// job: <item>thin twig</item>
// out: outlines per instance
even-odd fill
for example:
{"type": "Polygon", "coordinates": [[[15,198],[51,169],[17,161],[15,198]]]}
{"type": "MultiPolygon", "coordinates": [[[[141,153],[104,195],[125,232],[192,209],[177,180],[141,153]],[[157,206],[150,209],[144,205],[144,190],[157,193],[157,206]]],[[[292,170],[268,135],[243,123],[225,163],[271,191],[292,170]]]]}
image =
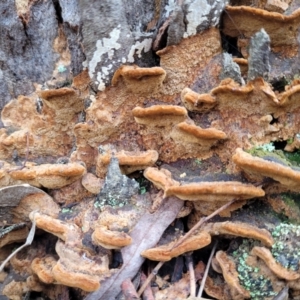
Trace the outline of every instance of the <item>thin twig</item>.
{"type": "Polygon", "coordinates": [[[13,256],[14,256],[20,251],[27,246],[31,245],[32,242],[34,238],[36,227],[36,223],[34,219],[32,222],[32,226],[26,240],[25,244],[21,246],[18,248],[6,258],[3,262],[0,267],[0,272],[2,271],[7,263],[7,261],[8,263],[13,256]]]}
{"type": "Polygon", "coordinates": [[[209,269],[210,269],[211,262],[215,252],[218,242],[219,241],[216,241],[211,251],[211,252],[206,268],[201,282],[200,289],[199,289],[197,297],[200,298],[202,297],[202,295],[204,288],[205,284],[209,269]]]}
{"type": "Polygon", "coordinates": [[[140,297],[144,291],[145,289],[154,277],[155,276],[156,276],[160,268],[163,266],[164,262],[162,260],[161,263],[160,261],[154,269],[153,269],[151,273],[140,288],[138,292],[138,296],[140,297]]]}
{"type": "Polygon", "coordinates": [[[134,286],[130,278],[127,278],[122,282],[121,287],[123,294],[125,298],[125,300],[134,300],[139,299],[139,296],[138,296],[134,286]]]}
{"type": "Polygon", "coordinates": [[[188,260],[188,264],[190,279],[190,295],[191,297],[195,297],[196,295],[196,288],[195,273],[193,264],[192,253],[194,252],[192,252],[187,255],[186,256],[187,262],[188,260]]]}
{"type": "Polygon", "coordinates": [[[182,237],[174,244],[170,250],[172,250],[177,247],[181,244],[188,238],[193,234],[194,234],[197,229],[201,227],[204,223],[218,214],[222,211],[227,208],[237,200],[232,200],[221,207],[208,216],[206,217],[201,218],[197,224],[192,227],[188,233],[187,233],[182,237]]]}
{"type": "MultiPolygon", "coordinates": [[[[155,300],[152,290],[149,284],[148,284],[143,293],[143,300],[155,300]]],[[[142,272],[141,275],[141,283],[143,284],[147,279],[146,275],[142,272]]]]}

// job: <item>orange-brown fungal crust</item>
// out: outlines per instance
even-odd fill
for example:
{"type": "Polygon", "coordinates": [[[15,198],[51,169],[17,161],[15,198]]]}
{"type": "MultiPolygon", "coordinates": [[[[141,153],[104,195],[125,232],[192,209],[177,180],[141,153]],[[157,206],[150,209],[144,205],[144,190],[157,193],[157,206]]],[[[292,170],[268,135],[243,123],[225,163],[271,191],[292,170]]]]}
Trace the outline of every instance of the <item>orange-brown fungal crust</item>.
{"type": "Polygon", "coordinates": [[[47,284],[51,284],[55,282],[55,279],[54,279],[52,270],[55,265],[58,261],[52,256],[46,256],[42,258],[36,258],[32,261],[31,266],[32,271],[36,274],[41,281],[47,284]]]}
{"type": "MultiPolygon", "coordinates": [[[[185,87],[190,86],[189,82],[190,78],[194,82],[199,75],[199,71],[203,68],[212,57],[222,52],[220,33],[217,28],[211,28],[198,34],[182,40],[177,46],[169,46],[161,50],[157,51],[157,54],[160,58],[160,66],[166,71],[167,75],[166,79],[162,88],[162,93],[165,95],[169,95],[180,94],[185,87]],[[210,44],[210,48],[206,46],[210,44]]],[[[217,78],[220,72],[220,67],[216,66],[211,75],[217,78]]]]}
{"type": "Polygon", "coordinates": [[[37,166],[33,166],[29,168],[25,168],[18,170],[12,170],[10,173],[11,178],[15,180],[19,180],[31,183],[33,185],[41,186],[52,189],[56,188],[60,188],[69,184],[75,181],[83,175],[86,171],[85,167],[78,163],[70,163],[66,164],[45,164],[37,166]]]}
{"type": "Polygon", "coordinates": [[[151,260],[158,261],[168,261],[175,257],[187,252],[192,251],[203,248],[211,243],[211,237],[209,233],[202,231],[193,236],[188,238],[179,245],[172,249],[175,242],[166,245],[160,246],[146,250],[141,253],[142,256],[151,260]]]}
{"type": "MultiPolygon", "coordinates": [[[[132,173],[138,170],[143,170],[149,167],[154,165],[158,158],[158,152],[154,150],[142,151],[133,151],[131,152],[122,150],[122,151],[116,153],[115,156],[118,159],[121,171],[126,174],[132,173]]],[[[112,156],[111,151],[107,151],[103,154],[99,154],[97,158],[96,167],[96,172],[98,176],[103,177],[104,174],[106,174],[107,167],[110,161],[112,156]]]]}
{"type": "Polygon", "coordinates": [[[113,231],[107,229],[106,227],[102,226],[97,226],[94,231],[92,235],[92,240],[95,245],[99,245],[107,249],[119,249],[122,247],[130,245],[132,242],[132,240],[130,236],[123,232],[113,231]]]}
{"type": "Polygon", "coordinates": [[[165,192],[166,196],[175,196],[183,200],[198,201],[230,201],[234,199],[241,200],[245,199],[249,199],[257,197],[261,197],[265,195],[264,191],[260,188],[252,185],[234,181],[230,182],[219,181],[217,182],[203,182],[186,184],[179,186],[171,186],[167,188],[165,192]]]}
{"type": "Polygon", "coordinates": [[[199,94],[195,92],[188,88],[186,88],[182,90],[181,95],[181,99],[185,107],[190,111],[200,112],[204,112],[209,110],[213,108],[217,103],[215,99],[209,94],[199,94]]]}
{"type": "Polygon", "coordinates": [[[293,49],[292,53],[294,56],[297,52],[298,47],[296,38],[298,29],[300,22],[300,10],[297,10],[290,15],[285,15],[275,12],[271,12],[261,9],[248,6],[226,6],[226,13],[224,16],[224,28],[223,33],[232,37],[237,37],[241,35],[241,33],[247,38],[249,38],[255,34],[260,28],[264,28],[267,33],[269,34],[271,42],[271,47],[276,49],[276,47],[289,47],[293,49]]]}
{"type": "Polygon", "coordinates": [[[206,224],[204,228],[208,232],[212,235],[219,235],[225,234],[237,236],[254,239],[261,241],[265,246],[270,247],[274,244],[274,240],[268,230],[259,228],[255,226],[246,223],[236,222],[232,222],[229,221],[225,222],[219,222],[206,224]]]}
{"type": "Polygon", "coordinates": [[[240,285],[238,277],[238,273],[237,273],[235,264],[227,255],[224,251],[218,251],[216,255],[216,259],[221,267],[223,276],[227,284],[229,285],[231,293],[232,299],[249,299],[250,297],[250,292],[246,290],[240,285]],[[236,296],[238,296],[241,298],[236,298],[236,296]]]}
{"type": "Polygon", "coordinates": [[[294,280],[296,280],[300,278],[300,274],[294,271],[286,269],[275,260],[270,250],[264,247],[260,247],[256,246],[251,250],[251,254],[254,255],[258,256],[259,258],[263,260],[273,273],[278,277],[289,281],[294,280]]]}
{"type": "Polygon", "coordinates": [[[279,182],[283,185],[293,190],[297,191],[299,190],[300,176],[300,172],[296,171],[289,167],[276,162],[268,161],[258,157],[253,157],[252,155],[245,152],[242,149],[238,148],[232,158],[233,162],[237,164],[241,169],[247,173],[247,174],[256,178],[269,177],[279,182]]]}
{"type": "Polygon", "coordinates": [[[172,179],[172,175],[171,172],[166,169],[160,168],[162,169],[158,169],[153,167],[147,167],[144,172],[144,176],[156,186],[156,187],[165,191],[168,187],[173,186],[179,186],[179,182],[172,179]]]}
{"type": "Polygon", "coordinates": [[[19,96],[18,99],[13,100],[4,107],[1,114],[3,123],[7,126],[13,126],[13,133],[4,128],[0,129],[0,157],[4,159],[10,159],[12,151],[17,150],[19,156],[24,157],[29,145],[29,158],[36,158],[40,156],[51,156],[55,157],[68,155],[74,142],[74,133],[73,128],[77,120],[77,114],[84,109],[83,100],[82,96],[79,92],[69,88],[63,88],[61,89],[42,91],[37,94],[33,94],[30,96],[19,96]],[[38,111],[36,103],[40,103],[38,111]]]}
{"type": "Polygon", "coordinates": [[[187,111],[184,107],[172,105],[155,105],[146,108],[138,107],[133,109],[132,113],[137,123],[147,125],[157,126],[159,124],[167,124],[169,120],[169,122],[173,123],[177,123],[186,119],[187,117],[187,111]]]}

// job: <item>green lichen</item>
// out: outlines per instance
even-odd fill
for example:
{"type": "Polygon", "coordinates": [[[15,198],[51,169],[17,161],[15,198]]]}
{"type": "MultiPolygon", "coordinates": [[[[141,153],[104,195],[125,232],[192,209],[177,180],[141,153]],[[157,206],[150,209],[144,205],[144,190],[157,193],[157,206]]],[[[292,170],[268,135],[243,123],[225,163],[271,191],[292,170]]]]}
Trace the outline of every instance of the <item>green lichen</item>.
{"type": "Polygon", "coordinates": [[[244,239],[242,243],[239,246],[237,250],[233,251],[232,256],[236,264],[240,283],[245,289],[249,291],[252,300],[258,300],[263,299],[277,295],[277,292],[274,291],[271,281],[260,273],[260,269],[257,267],[250,266],[247,262],[248,257],[251,250],[254,246],[261,246],[259,241],[257,241],[250,239],[244,239]]]}
{"type": "Polygon", "coordinates": [[[202,164],[202,163],[201,159],[195,159],[195,162],[198,166],[202,164]]]}
{"type": "Polygon", "coordinates": [[[300,225],[288,224],[282,223],[277,225],[272,232],[272,235],[275,241],[272,247],[272,254],[276,261],[280,263],[284,267],[291,270],[295,271],[299,269],[300,253],[300,225]]]}
{"type": "Polygon", "coordinates": [[[72,209],[70,208],[62,208],[61,211],[61,213],[67,213],[72,212],[72,209]]]}
{"type": "Polygon", "coordinates": [[[137,195],[139,191],[139,183],[133,179],[131,179],[121,173],[119,166],[119,162],[116,157],[112,157],[109,165],[104,184],[94,203],[94,207],[100,209],[100,210],[104,208],[104,206],[110,206],[114,208],[120,208],[130,203],[134,195],[137,195]]]}

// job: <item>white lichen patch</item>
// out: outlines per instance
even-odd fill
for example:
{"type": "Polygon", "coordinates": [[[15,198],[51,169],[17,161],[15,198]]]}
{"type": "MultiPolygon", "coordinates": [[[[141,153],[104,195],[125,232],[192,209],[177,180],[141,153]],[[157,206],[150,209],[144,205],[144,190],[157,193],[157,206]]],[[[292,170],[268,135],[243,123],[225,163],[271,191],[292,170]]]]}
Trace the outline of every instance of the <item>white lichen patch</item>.
{"type": "Polygon", "coordinates": [[[29,0],[16,0],[15,3],[16,8],[18,16],[19,15],[26,14],[28,12],[29,6],[29,0]]]}
{"type": "Polygon", "coordinates": [[[133,63],[134,61],[134,55],[137,54],[139,58],[141,58],[141,54],[144,49],[144,52],[148,52],[151,48],[152,43],[152,39],[150,38],[146,39],[145,38],[142,42],[138,41],[133,45],[132,46],[129,52],[127,60],[128,62],[133,63]]]}
{"type": "Polygon", "coordinates": [[[197,27],[202,25],[207,28],[213,26],[218,26],[221,13],[228,1],[224,1],[222,2],[218,1],[198,0],[185,0],[186,12],[186,16],[187,24],[186,31],[184,34],[184,38],[197,34],[197,27]]]}
{"type": "Polygon", "coordinates": [[[173,10],[174,12],[174,8],[175,9],[177,5],[177,1],[175,0],[169,0],[168,5],[167,5],[164,7],[165,13],[166,18],[168,18],[170,15],[173,10]]]}
{"type": "Polygon", "coordinates": [[[187,13],[186,18],[188,22],[187,26],[186,31],[184,34],[184,38],[194,35],[197,33],[197,27],[201,24],[208,20],[208,15],[210,12],[212,7],[211,6],[207,1],[201,0],[190,0],[185,3],[189,4],[187,13]]]}
{"type": "MultiPolygon", "coordinates": [[[[118,28],[114,28],[110,33],[108,38],[104,38],[96,42],[96,50],[93,55],[93,57],[89,63],[89,74],[90,78],[93,78],[97,65],[101,62],[102,56],[107,53],[109,59],[112,59],[113,56],[115,51],[121,48],[121,44],[119,43],[118,42],[120,35],[121,31],[118,26],[118,28]]],[[[99,75],[99,74],[97,74],[97,78],[100,83],[102,81],[98,79],[99,75]]],[[[102,78],[101,75],[100,73],[100,78],[102,78]]]]}

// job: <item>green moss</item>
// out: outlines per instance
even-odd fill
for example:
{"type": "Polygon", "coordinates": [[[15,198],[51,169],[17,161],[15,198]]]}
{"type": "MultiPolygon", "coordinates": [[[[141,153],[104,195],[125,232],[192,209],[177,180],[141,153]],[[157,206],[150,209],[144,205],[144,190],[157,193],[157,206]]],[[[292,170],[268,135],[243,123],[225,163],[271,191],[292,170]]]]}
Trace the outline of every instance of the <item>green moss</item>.
{"type": "Polygon", "coordinates": [[[253,156],[259,157],[265,159],[272,160],[275,162],[277,162],[287,166],[292,166],[292,164],[286,156],[285,153],[281,150],[276,150],[268,151],[263,148],[260,148],[260,146],[258,147],[254,147],[246,151],[247,152],[253,156]]]}
{"type": "MultiPolygon", "coordinates": [[[[280,150],[276,150],[272,143],[268,143],[270,144],[266,144],[259,146],[257,146],[245,151],[252,155],[258,157],[271,160],[273,159],[274,161],[282,164],[288,166],[296,166],[296,167],[300,166],[300,151],[292,152],[288,152],[280,150]]],[[[289,139],[287,142],[289,145],[289,140],[291,144],[292,143],[293,139],[289,139]]]]}
{"type": "Polygon", "coordinates": [[[285,157],[290,161],[292,165],[299,166],[300,166],[300,151],[295,151],[297,152],[284,152],[285,157]]]}
{"type": "Polygon", "coordinates": [[[289,210],[293,213],[289,213],[288,210],[286,214],[288,217],[288,219],[287,219],[289,223],[294,224],[300,225],[300,218],[299,220],[300,212],[300,196],[298,193],[286,192],[288,193],[284,193],[280,194],[280,199],[291,209],[289,210]]]}

